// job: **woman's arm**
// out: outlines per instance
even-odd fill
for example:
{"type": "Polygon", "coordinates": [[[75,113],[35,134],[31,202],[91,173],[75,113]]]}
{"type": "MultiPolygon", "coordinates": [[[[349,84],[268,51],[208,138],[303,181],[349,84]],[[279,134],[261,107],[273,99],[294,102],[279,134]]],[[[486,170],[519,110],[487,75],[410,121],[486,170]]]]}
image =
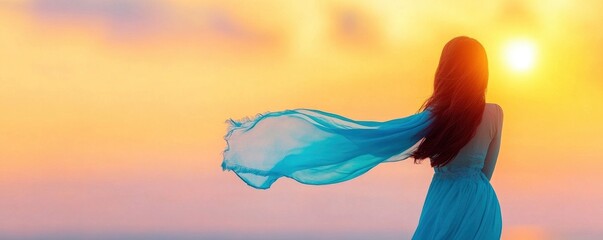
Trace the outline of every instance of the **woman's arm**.
{"type": "Polygon", "coordinates": [[[502,131],[503,119],[503,112],[502,108],[498,105],[496,105],[498,114],[497,118],[495,134],[489,145],[489,146],[482,171],[489,180],[490,180],[493,174],[496,164],[500,148],[501,142],[502,131]]]}

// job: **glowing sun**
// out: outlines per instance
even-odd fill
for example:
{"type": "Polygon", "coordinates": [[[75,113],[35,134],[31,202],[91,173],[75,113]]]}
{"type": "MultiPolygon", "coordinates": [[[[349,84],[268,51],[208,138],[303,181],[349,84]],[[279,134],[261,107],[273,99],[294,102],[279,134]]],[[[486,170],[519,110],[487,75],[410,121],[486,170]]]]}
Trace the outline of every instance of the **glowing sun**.
{"type": "Polygon", "coordinates": [[[506,62],[511,69],[518,72],[524,72],[533,68],[536,55],[536,48],[534,43],[528,40],[512,40],[505,45],[504,50],[504,55],[506,62]]]}

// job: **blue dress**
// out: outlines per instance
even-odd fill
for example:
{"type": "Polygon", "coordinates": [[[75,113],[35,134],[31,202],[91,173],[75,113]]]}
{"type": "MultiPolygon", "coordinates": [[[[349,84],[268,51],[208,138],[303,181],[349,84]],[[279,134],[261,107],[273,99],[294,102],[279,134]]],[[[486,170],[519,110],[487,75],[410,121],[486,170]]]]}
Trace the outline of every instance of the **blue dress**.
{"type": "MultiPolygon", "coordinates": [[[[426,134],[426,130],[432,121],[430,108],[410,116],[380,122],[376,121],[358,121],[335,114],[314,109],[297,109],[259,114],[254,118],[244,118],[240,120],[228,119],[229,127],[225,138],[227,146],[223,153],[222,169],[234,172],[242,180],[250,186],[259,189],[269,189],[280,177],[287,177],[304,184],[318,185],[333,184],[354,179],[381,163],[401,161],[409,158],[426,134]]],[[[502,109],[497,104],[486,104],[482,121],[474,137],[447,166],[434,168],[435,172],[425,201],[417,229],[413,236],[413,240],[428,240],[432,239],[461,240],[478,239],[483,240],[500,239],[502,224],[499,202],[489,180],[494,169],[500,145],[502,125],[502,109]]]]}
{"type": "Polygon", "coordinates": [[[461,240],[478,239],[483,240],[500,239],[502,228],[502,219],[500,205],[495,192],[489,181],[492,175],[500,147],[503,115],[502,109],[497,104],[487,104],[484,113],[483,119],[474,137],[462,148],[458,154],[449,164],[439,168],[434,168],[434,174],[421,213],[418,226],[412,238],[414,240],[429,240],[434,239],[461,240]]]}

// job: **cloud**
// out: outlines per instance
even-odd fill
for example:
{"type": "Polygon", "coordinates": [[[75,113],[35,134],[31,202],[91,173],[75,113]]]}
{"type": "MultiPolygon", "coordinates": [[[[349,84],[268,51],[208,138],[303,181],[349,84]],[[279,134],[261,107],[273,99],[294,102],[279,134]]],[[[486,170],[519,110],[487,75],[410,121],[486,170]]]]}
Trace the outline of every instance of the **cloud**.
{"type": "Polygon", "coordinates": [[[147,34],[155,30],[166,21],[170,14],[168,6],[157,1],[129,0],[83,0],[79,1],[63,0],[33,0],[27,4],[26,8],[35,18],[44,23],[56,24],[59,23],[75,24],[99,23],[108,28],[109,32],[113,35],[120,35],[147,34]]]}
{"type": "Polygon", "coordinates": [[[241,12],[239,7],[225,4],[198,4],[194,6],[183,6],[161,0],[83,0],[79,1],[65,0],[33,0],[16,6],[28,16],[32,16],[37,26],[47,29],[67,28],[79,30],[93,31],[100,30],[102,36],[118,42],[125,43],[129,42],[140,43],[166,40],[173,46],[189,44],[210,50],[218,50],[226,48],[246,50],[280,45],[279,38],[280,30],[253,21],[253,16],[247,16],[245,11],[241,12]]]}

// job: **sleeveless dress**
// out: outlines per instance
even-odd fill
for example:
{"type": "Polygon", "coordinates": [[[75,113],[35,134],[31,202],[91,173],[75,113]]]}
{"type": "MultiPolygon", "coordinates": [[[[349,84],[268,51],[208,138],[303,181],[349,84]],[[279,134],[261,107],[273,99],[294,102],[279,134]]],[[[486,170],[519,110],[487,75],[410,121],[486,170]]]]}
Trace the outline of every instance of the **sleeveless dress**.
{"type": "Polygon", "coordinates": [[[450,163],[442,167],[434,167],[434,174],[425,199],[418,225],[412,239],[417,240],[445,239],[450,240],[468,240],[472,239],[481,240],[500,239],[502,228],[502,219],[499,201],[487,175],[491,176],[497,159],[501,140],[503,113],[499,105],[488,103],[485,108],[483,118],[474,137],[464,146],[450,163]]]}

